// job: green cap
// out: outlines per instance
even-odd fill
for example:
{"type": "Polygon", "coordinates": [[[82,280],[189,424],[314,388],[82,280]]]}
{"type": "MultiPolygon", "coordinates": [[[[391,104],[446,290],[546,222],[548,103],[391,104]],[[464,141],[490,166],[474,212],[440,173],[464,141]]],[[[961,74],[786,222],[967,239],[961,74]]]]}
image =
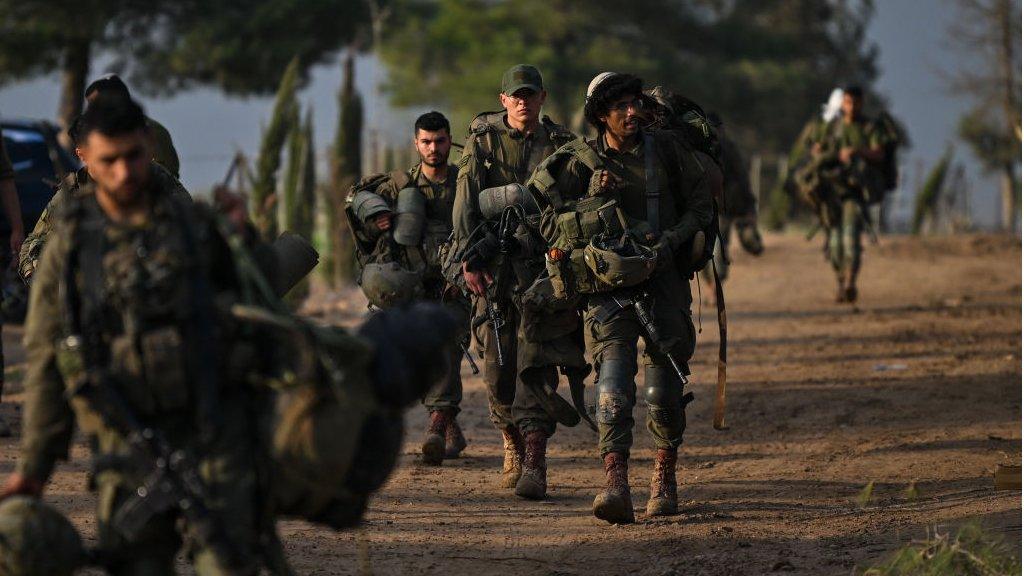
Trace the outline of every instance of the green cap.
{"type": "Polygon", "coordinates": [[[523,88],[528,88],[536,92],[543,91],[543,80],[540,72],[535,66],[524,64],[519,64],[510,68],[503,74],[502,81],[502,94],[511,95],[523,88]]]}

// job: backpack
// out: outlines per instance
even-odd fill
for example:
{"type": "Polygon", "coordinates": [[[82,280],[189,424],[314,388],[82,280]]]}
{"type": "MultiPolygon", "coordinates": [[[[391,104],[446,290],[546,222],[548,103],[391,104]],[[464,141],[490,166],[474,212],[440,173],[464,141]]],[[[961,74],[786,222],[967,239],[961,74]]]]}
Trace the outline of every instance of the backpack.
{"type": "Polygon", "coordinates": [[[658,86],[644,92],[645,104],[652,108],[650,129],[657,129],[670,131],[678,134],[688,146],[709,156],[721,167],[721,147],[717,134],[702,107],[688,98],[663,87],[658,86]]]}
{"type": "Polygon", "coordinates": [[[890,192],[898,186],[899,171],[897,153],[899,148],[905,144],[905,138],[902,129],[891,115],[886,112],[882,112],[875,121],[873,129],[879,132],[882,140],[885,156],[880,165],[884,185],[883,192],[890,192]]]}

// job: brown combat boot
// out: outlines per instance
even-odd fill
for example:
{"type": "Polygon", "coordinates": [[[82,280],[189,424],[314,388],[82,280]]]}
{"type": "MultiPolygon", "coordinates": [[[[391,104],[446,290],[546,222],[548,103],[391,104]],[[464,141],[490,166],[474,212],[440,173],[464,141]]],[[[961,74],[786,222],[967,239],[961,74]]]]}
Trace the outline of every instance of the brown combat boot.
{"type": "Polygon", "coordinates": [[[661,516],[678,514],[678,503],[676,477],[675,471],[677,460],[677,451],[673,449],[657,449],[654,470],[651,482],[651,494],[647,504],[647,516],[661,516]]]}
{"type": "Polygon", "coordinates": [[[622,524],[633,523],[635,519],[629,488],[628,475],[628,460],[625,454],[617,452],[610,452],[604,455],[604,465],[606,473],[606,489],[596,496],[593,505],[593,512],[596,517],[613,524],[622,524]]]}
{"type": "Polygon", "coordinates": [[[455,459],[459,458],[462,452],[467,447],[467,442],[459,425],[455,417],[452,417],[448,423],[445,432],[445,452],[444,457],[447,459],[455,459]]]}
{"type": "Polygon", "coordinates": [[[844,280],[844,276],[840,273],[841,274],[837,274],[837,284],[835,296],[835,303],[846,303],[846,293],[844,280]]]}
{"type": "Polygon", "coordinates": [[[522,464],[525,454],[524,440],[518,429],[514,426],[507,426],[502,430],[504,454],[504,460],[502,474],[501,487],[510,489],[515,488],[522,473],[522,464]]]}
{"type": "Polygon", "coordinates": [[[526,433],[525,440],[526,447],[522,473],[515,487],[515,494],[520,497],[535,500],[543,499],[546,495],[546,453],[547,435],[537,430],[526,433]]]}
{"type": "Polygon", "coordinates": [[[845,301],[849,303],[855,303],[858,296],[858,292],[856,286],[856,274],[851,270],[846,270],[843,275],[843,288],[845,301]]]}
{"type": "Polygon", "coordinates": [[[426,436],[421,449],[424,463],[430,465],[441,465],[445,454],[445,435],[448,424],[452,417],[450,412],[446,410],[435,410],[430,412],[430,420],[426,436]]]}

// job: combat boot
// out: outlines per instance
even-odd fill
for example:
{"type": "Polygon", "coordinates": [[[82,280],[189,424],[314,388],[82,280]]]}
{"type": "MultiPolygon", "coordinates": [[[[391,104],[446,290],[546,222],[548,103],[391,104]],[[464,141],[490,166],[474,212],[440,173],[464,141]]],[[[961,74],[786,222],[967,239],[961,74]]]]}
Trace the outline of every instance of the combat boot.
{"type": "Polygon", "coordinates": [[[606,473],[606,489],[596,496],[593,505],[593,512],[596,517],[613,524],[622,524],[633,523],[635,520],[628,482],[628,460],[625,454],[617,452],[610,452],[604,455],[604,465],[606,473]]]}
{"type": "Polygon", "coordinates": [[[441,465],[446,452],[445,439],[446,431],[449,421],[452,419],[449,411],[445,410],[435,410],[430,412],[430,420],[426,436],[422,446],[422,455],[424,463],[430,465],[441,465]]]}
{"type": "Polygon", "coordinates": [[[452,417],[448,423],[445,432],[445,452],[444,457],[447,459],[455,459],[459,458],[462,452],[467,447],[467,442],[459,425],[455,417],[452,417]]]}
{"type": "Polygon", "coordinates": [[[543,499],[546,495],[546,454],[547,435],[540,431],[530,431],[525,437],[526,447],[522,473],[515,487],[515,492],[517,496],[528,499],[537,500],[543,499]]]}
{"type": "Polygon", "coordinates": [[[846,303],[846,292],[845,288],[844,277],[842,274],[837,274],[837,286],[835,296],[835,303],[846,303]]]}
{"type": "Polygon", "coordinates": [[[506,426],[502,431],[503,438],[504,460],[502,474],[501,487],[510,489],[515,488],[522,474],[522,464],[525,450],[523,437],[515,426],[506,426]]]}
{"type": "Polygon", "coordinates": [[[673,515],[678,512],[678,503],[676,477],[677,449],[657,449],[654,470],[651,482],[651,494],[647,504],[647,516],[660,516],[673,515]]]}
{"type": "Polygon", "coordinates": [[[857,299],[858,293],[856,286],[856,274],[851,270],[844,271],[843,280],[843,288],[845,301],[849,303],[855,303],[857,299]]]}

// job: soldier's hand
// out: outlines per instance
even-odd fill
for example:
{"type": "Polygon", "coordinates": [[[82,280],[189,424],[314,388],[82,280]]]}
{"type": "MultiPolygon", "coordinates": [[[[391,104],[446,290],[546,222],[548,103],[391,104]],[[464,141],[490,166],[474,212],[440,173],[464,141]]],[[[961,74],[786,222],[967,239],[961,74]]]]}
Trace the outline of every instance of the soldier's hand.
{"type": "Polygon", "coordinates": [[[23,229],[11,230],[10,237],[10,246],[13,256],[12,265],[15,265],[19,258],[21,248],[25,238],[23,229]]]}
{"type": "Polygon", "coordinates": [[[464,262],[462,266],[463,270],[463,276],[467,286],[474,295],[479,296],[483,296],[488,286],[493,283],[493,278],[491,274],[485,270],[483,271],[472,271],[468,270],[468,264],[464,262]]]}
{"type": "Polygon", "coordinates": [[[619,177],[605,169],[594,170],[588,188],[588,195],[593,196],[608,193],[617,189],[621,186],[622,181],[619,177]]]}
{"type": "Polygon", "coordinates": [[[237,232],[241,233],[246,229],[248,221],[248,214],[246,206],[245,199],[240,195],[230,191],[223,187],[219,187],[214,190],[214,198],[215,204],[220,212],[226,216],[237,232]]]}
{"type": "Polygon", "coordinates": [[[839,158],[841,163],[845,164],[849,164],[852,160],[855,154],[855,149],[850,147],[842,147],[839,152],[839,158]]]}
{"type": "Polygon", "coordinates": [[[41,496],[44,486],[37,481],[16,472],[9,475],[0,493],[0,500],[16,495],[23,495],[37,497],[41,496]]]}
{"type": "Polygon", "coordinates": [[[372,220],[374,225],[382,232],[389,231],[392,225],[393,215],[391,212],[386,212],[375,216],[372,220]]]}

